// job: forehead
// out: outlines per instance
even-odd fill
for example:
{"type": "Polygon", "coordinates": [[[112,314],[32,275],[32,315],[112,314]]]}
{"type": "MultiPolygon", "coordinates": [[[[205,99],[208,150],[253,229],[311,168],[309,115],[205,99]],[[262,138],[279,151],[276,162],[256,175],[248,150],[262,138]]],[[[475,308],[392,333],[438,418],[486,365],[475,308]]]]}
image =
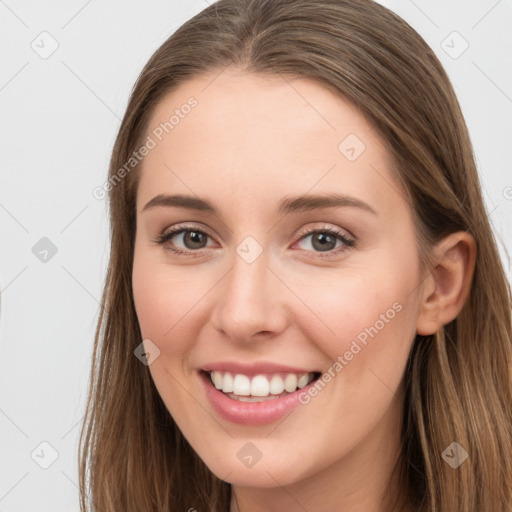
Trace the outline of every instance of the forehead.
{"type": "Polygon", "coordinates": [[[164,138],[174,140],[176,144],[188,137],[193,129],[205,144],[213,140],[231,140],[233,144],[243,142],[246,150],[256,146],[259,141],[271,142],[277,136],[279,141],[295,138],[303,134],[305,143],[312,132],[323,133],[328,136],[325,140],[325,147],[318,148],[318,139],[313,146],[321,151],[332,146],[332,140],[351,133],[364,142],[369,150],[377,149],[383,152],[378,135],[366,120],[363,113],[340,95],[330,90],[325,86],[309,78],[292,78],[281,75],[257,74],[228,69],[217,73],[211,72],[189,80],[165,96],[156,106],[148,124],[148,133],[173,117],[171,129],[162,134],[164,138]],[[195,106],[188,108],[193,98],[195,106]],[[235,129],[242,128],[242,132],[235,129]]]}
{"type": "Polygon", "coordinates": [[[193,78],[165,96],[157,105],[150,119],[146,133],[154,141],[154,147],[143,160],[138,192],[147,199],[164,191],[192,192],[204,196],[218,188],[228,193],[236,191],[268,199],[276,192],[276,201],[283,191],[305,193],[309,190],[363,193],[368,201],[379,200],[384,185],[391,190],[384,191],[396,197],[398,186],[390,172],[391,159],[380,138],[362,113],[342,97],[309,78],[290,78],[279,75],[263,75],[227,69],[193,78]]]}

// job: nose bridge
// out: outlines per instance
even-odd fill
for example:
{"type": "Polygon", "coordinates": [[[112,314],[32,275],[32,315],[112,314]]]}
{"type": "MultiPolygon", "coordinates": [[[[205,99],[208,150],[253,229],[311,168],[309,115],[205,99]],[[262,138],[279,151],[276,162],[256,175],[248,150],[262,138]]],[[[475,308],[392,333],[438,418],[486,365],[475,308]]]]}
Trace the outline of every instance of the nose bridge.
{"type": "Polygon", "coordinates": [[[237,246],[231,269],[224,279],[218,295],[215,311],[213,317],[217,328],[225,332],[228,336],[238,340],[248,340],[255,334],[262,332],[276,332],[283,327],[284,314],[279,287],[275,277],[267,267],[269,263],[269,254],[255,240],[248,237],[237,246]]]}

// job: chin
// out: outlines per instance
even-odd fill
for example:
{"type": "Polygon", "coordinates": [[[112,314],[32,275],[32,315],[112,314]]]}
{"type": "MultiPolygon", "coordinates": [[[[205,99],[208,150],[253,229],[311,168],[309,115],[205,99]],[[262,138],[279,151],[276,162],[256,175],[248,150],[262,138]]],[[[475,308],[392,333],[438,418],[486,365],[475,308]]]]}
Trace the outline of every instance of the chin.
{"type": "Polygon", "coordinates": [[[251,446],[249,441],[245,442],[238,441],[235,453],[242,451],[242,461],[235,456],[232,462],[228,462],[226,456],[231,450],[225,450],[218,454],[210,454],[209,459],[203,460],[212,473],[220,479],[234,485],[244,487],[273,488],[296,483],[307,478],[312,469],[304,467],[303,458],[296,460],[294,458],[278,456],[270,458],[262,456],[259,460],[243,462],[243,447],[251,446]],[[224,460],[219,462],[220,457],[224,460]],[[242,450],[238,446],[242,445],[242,450]]]}

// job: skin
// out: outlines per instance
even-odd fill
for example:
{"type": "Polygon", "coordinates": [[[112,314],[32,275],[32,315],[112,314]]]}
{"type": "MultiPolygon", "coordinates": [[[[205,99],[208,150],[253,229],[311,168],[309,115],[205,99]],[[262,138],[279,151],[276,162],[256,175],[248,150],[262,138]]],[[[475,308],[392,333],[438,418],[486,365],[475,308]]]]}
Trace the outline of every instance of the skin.
{"type": "Polygon", "coordinates": [[[359,111],[341,98],[309,79],[288,79],[250,74],[231,68],[192,79],[162,99],[153,113],[147,135],[193,95],[199,103],[143,160],[137,198],[137,227],[133,272],[133,293],[142,335],[157,345],[161,353],[148,368],[165,405],[190,444],[214,474],[231,483],[234,491],[230,511],[331,510],[377,512],[382,495],[390,492],[387,481],[399,450],[403,397],[401,383],[406,363],[416,333],[431,334],[457,315],[467,294],[474,257],[474,243],[466,233],[452,234],[433,249],[434,272],[421,276],[414,223],[405,195],[391,171],[392,162],[381,140],[359,111]],[[196,370],[213,361],[271,361],[325,372],[350,348],[352,342],[397,302],[402,308],[307,405],[301,405],[282,421],[260,426],[235,425],[219,416],[207,400],[196,370]],[[281,198],[291,195],[329,194],[337,191],[368,203],[375,213],[351,205],[278,215],[274,212],[281,198]],[[217,205],[219,215],[178,207],[156,207],[142,212],[145,203],[162,193],[196,195],[217,205]],[[341,241],[324,253],[313,242],[315,233],[298,237],[300,228],[319,229],[332,227],[357,240],[357,245],[336,253],[341,241]],[[179,234],[161,246],[152,240],[181,222],[208,233],[203,249],[195,249],[179,234]],[[348,134],[355,134],[367,148],[352,162],[337,147],[348,134]],[[249,265],[235,249],[249,235],[263,247],[263,253],[249,265]],[[262,454],[260,461],[248,469],[236,454],[250,440],[262,454]],[[196,258],[171,253],[170,246],[197,253],[196,258]]]}

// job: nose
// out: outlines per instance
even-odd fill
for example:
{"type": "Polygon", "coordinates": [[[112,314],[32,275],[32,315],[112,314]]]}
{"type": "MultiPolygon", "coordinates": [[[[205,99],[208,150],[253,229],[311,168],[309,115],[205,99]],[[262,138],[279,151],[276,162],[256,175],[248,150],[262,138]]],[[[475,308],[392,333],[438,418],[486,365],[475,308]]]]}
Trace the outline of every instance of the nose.
{"type": "Polygon", "coordinates": [[[268,266],[267,254],[264,250],[255,261],[249,262],[240,257],[238,253],[234,255],[232,268],[217,286],[214,308],[211,319],[215,328],[229,338],[237,342],[251,342],[258,338],[266,339],[273,338],[285,329],[287,321],[287,309],[285,303],[287,299],[285,286],[268,266]]]}

